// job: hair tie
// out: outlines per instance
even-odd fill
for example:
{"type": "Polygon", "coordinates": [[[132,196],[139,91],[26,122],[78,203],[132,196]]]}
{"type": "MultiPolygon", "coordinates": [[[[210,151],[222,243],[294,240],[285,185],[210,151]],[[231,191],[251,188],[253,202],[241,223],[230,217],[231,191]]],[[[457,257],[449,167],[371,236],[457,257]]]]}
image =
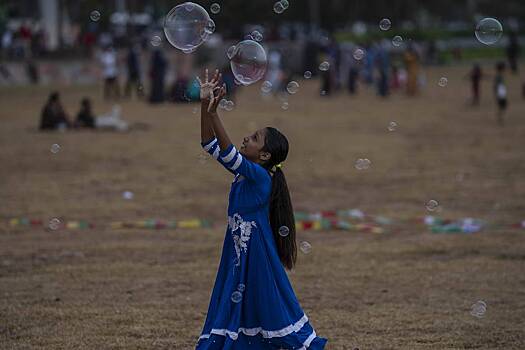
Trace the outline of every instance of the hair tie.
{"type": "Polygon", "coordinates": [[[280,164],[275,165],[276,168],[282,168],[282,163],[278,163],[280,164]]]}

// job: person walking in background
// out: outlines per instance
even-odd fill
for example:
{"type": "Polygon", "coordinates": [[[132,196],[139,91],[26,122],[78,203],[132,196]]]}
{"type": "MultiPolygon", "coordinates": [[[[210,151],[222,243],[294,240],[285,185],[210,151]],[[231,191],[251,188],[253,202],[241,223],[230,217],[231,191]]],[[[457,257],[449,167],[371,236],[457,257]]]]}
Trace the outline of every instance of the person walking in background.
{"type": "Polygon", "coordinates": [[[104,81],[104,98],[109,101],[111,98],[118,99],[120,96],[120,90],[118,82],[117,56],[115,51],[112,47],[108,45],[104,49],[99,58],[100,62],[102,66],[104,81]]]}
{"type": "Polygon", "coordinates": [[[59,94],[58,92],[54,92],[50,94],[47,102],[43,108],[41,113],[40,130],[57,130],[55,129],[64,130],[72,126],[71,122],[65,112],[61,103],[59,94]]]}
{"type": "Polygon", "coordinates": [[[475,63],[472,69],[469,74],[470,82],[471,80],[472,101],[472,105],[479,105],[480,99],[480,84],[481,80],[483,77],[483,75],[481,67],[478,63],[475,63]]]}
{"type": "Polygon", "coordinates": [[[404,60],[406,65],[407,73],[407,93],[410,97],[416,95],[417,91],[418,80],[419,70],[420,69],[419,64],[419,58],[417,53],[414,47],[411,44],[405,53],[404,60]]]}
{"type": "Polygon", "coordinates": [[[125,89],[125,96],[129,99],[131,96],[132,90],[136,90],[136,96],[141,98],[144,94],[141,80],[140,53],[140,49],[138,45],[133,45],[129,47],[126,62],[127,64],[128,78],[125,89]]]}
{"type": "Polygon", "coordinates": [[[167,68],[167,62],[161,49],[157,48],[153,51],[152,55],[150,72],[151,84],[151,90],[149,99],[150,103],[160,103],[164,102],[165,98],[165,76],[167,68]]]}
{"type": "Polygon", "coordinates": [[[496,99],[498,107],[497,116],[498,123],[500,126],[504,126],[504,114],[506,110],[507,106],[507,90],[504,79],[505,64],[504,62],[500,62],[496,64],[496,74],[494,80],[494,92],[496,99]]]}

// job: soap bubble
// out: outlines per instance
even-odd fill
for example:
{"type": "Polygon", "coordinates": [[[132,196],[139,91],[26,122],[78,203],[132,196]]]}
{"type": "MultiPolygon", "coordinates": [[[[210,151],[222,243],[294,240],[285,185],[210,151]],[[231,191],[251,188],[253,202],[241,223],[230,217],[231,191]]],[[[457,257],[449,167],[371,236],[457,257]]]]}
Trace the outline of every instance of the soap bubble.
{"type": "Polygon", "coordinates": [[[323,71],[327,71],[330,67],[330,66],[329,62],[326,61],[322,62],[319,66],[319,70],[323,71]]]}
{"type": "Polygon", "coordinates": [[[230,100],[226,102],[224,109],[227,111],[231,111],[233,110],[235,105],[233,101],[230,100]]]}
{"type": "Polygon", "coordinates": [[[305,241],[304,241],[300,243],[300,250],[305,254],[306,254],[310,253],[311,249],[311,244],[305,241]]]}
{"type": "Polygon", "coordinates": [[[305,79],[309,79],[313,76],[312,75],[311,71],[305,71],[304,73],[304,77],[305,79]]]}
{"type": "Polygon", "coordinates": [[[267,61],[266,53],[263,47],[255,41],[251,40],[244,40],[237,44],[230,62],[232,72],[237,80],[244,85],[249,85],[255,83],[263,77],[266,71],[267,61]]]}
{"type": "Polygon", "coordinates": [[[289,232],[289,228],[286,226],[281,226],[278,231],[279,235],[283,237],[284,237],[288,236],[289,232]]]}
{"type": "Polygon", "coordinates": [[[220,107],[218,108],[225,109],[226,109],[227,103],[228,105],[228,100],[224,98],[222,99],[221,99],[218,106],[220,107]]]}
{"type": "Polygon", "coordinates": [[[127,200],[129,200],[133,199],[134,195],[133,192],[129,191],[125,191],[122,193],[122,197],[127,200]]]}
{"type": "Polygon", "coordinates": [[[289,106],[289,103],[286,101],[284,101],[281,106],[281,109],[286,110],[288,110],[289,106]]]}
{"type": "Polygon", "coordinates": [[[239,285],[238,283],[237,289],[239,292],[243,292],[245,289],[245,285],[241,283],[239,285]]]}
{"type": "Polygon", "coordinates": [[[280,1],[284,9],[287,9],[289,7],[289,3],[288,0],[282,0],[280,1]]]}
{"type": "Polygon", "coordinates": [[[264,81],[261,86],[261,91],[264,93],[269,93],[272,89],[273,86],[271,82],[269,81],[264,81]]]}
{"type": "Polygon", "coordinates": [[[433,211],[437,209],[439,205],[438,201],[434,200],[429,200],[426,205],[427,210],[429,211],[433,211]]]}
{"type": "Polygon", "coordinates": [[[210,7],[210,11],[214,14],[218,14],[220,12],[221,8],[219,4],[217,3],[213,3],[210,7]]]}
{"type": "Polygon", "coordinates": [[[391,121],[388,126],[388,130],[392,132],[396,130],[397,126],[397,123],[395,121],[391,121]]]}
{"type": "Polygon", "coordinates": [[[252,39],[258,42],[259,42],[263,40],[263,36],[259,31],[255,30],[250,34],[252,38],[252,39]]]}
{"type": "Polygon", "coordinates": [[[397,47],[401,46],[401,45],[403,42],[403,38],[401,36],[397,35],[398,36],[394,36],[394,38],[392,40],[392,44],[397,47]]]}
{"type": "Polygon", "coordinates": [[[287,84],[287,88],[286,88],[289,94],[294,94],[298,92],[299,88],[299,84],[295,81],[292,81],[287,84]]]}
{"type": "Polygon", "coordinates": [[[237,48],[235,45],[231,45],[227,51],[227,55],[228,59],[230,59],[235,55],[237,48]]]}
{"type": "Polygon", "coordinates": [[[188,50],[194,50],[207,40],[209,36],[215,29],[215,25],[204,8],[197,4],[186,2],[171,9],[165,18],[164,23],[164,30],[167,40],[175,47],[187,53],[188,50]]]}
{"type": "Polygon", "coordinates": [[[363,49],[359,48],[358,47],[355,51],[354,49],[353,55],[354,59],[359,61],[359,60],[363,59],[365,55],[365,51],[363,49]]]}
{"type": "Polygon", "coordinates": [[[487,306],[485,302],[481,300],[480,300],[471,306],[471,314],[472,316],[480,318],[484,316],[485,315],[487,306]]]}
{"type": "Polygon", "coordinates": [[[445,87],[448,83],[448,79],[445,77],[441,77],[438,82],[438,85],[441,87],[445,87]]]}
{"type": "Polygon", "coordinates": [[[49,229],[53,230],[54,231],[59,229],[61,224],[61,222],[58,218],[54,218],[50,220],[48,225],[49,229]]]}
{"type": "Polygon", "coordinates": [[[278,1],[274,3],[273,9],[275,13],[280,14],[285,10],[285,9],[282,2],[280,1],[278,1]]]}
{"type": "Polygon", "coordinates": [[[152,37],[150,42],[152,46],[156,46],[155,47],[159,46],[162,42],[162,40],[160,36],[156,35],[152,37]]]}
{"type": "Polygon", "coordinates": [[[100,20],[101,16],[100,12],[97,10],[93,10],[90,14],[90,19],[95,22],[100,20]]]}
{"type": "Polygon", "coordinates": [[[362,159],[360,158],[356,160],[355,165],[354,165],[357,170],[365,170],[369,168],[371,164],[371,161],[368,159],[362,159]]]}
{"type": "Polygon", "coordinates": [[[475,31],[475,35],[478,40],[482,43],[486,45],[491,45],[497,42],[501,37],[503,33],[503,28],[500,22],[493,18],[483,18],[477,25],[475,31]]]}
{"type": "Polygon", "coordinates": [[[391,21],[389,19],[385,18],[379,22],[379,26],[381,30],[386,31],[390,29],[391,27],[391,21]]]}
{"type": "Polygon", "coordinates": [[[60,145],[57,144],[53,144],[50,149],[50,151],[54,154],[58,153],[60,150],[60,145]]]}
{"type": "Polygon", "coordinates": [[[238,291],[234,291],[231,296],[231,298],[232,302],[237,303],[239,303],[242,299],[242,293],[238,291]]]}

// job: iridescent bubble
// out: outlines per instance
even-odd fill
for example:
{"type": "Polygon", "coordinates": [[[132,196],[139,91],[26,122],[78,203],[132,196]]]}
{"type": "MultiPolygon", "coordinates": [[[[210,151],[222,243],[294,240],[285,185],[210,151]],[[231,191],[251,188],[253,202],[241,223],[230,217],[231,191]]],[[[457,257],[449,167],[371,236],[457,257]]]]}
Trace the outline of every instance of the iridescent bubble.
{"type": "Polygon", "coordinates": [[[227,101],[227,102],[224,109],[227,111],[231,111],[233,110],[235,105],[233,101],[229,100],[231,101],[227,101]]]}
{"type": "Polygon", "coordinates": [[[267,57],[264,49],[258,42],[251,40],[244,40],[237,44],[235,52],[230,62],[231,69],[236,79],[244,85],[249,85],[255,83],[263,77],[266,71],[267,63],[267,57]]]}
{"type": "Polygon", "coordinates": [[[397,126],[397,123],[395,121],[391,121],[388,126],[388,131],[392,132],[396,130],[397,126]]]}
{"type": "Polygon", "coordinates": [[[228,100],[224,98],[220,100],[218,107],[222,109],[226,109],[227,103],[228,105],[228,100]]]}
{"type": "Polygon", "coordinates": [[[480,300],[471,306],[471,315],[475,317],[480,318],[484,316],[486,312],[487,306],[485,302],[481,300],[480,300]]]}
{"type": "Polygon", "coordinates": [[[326,90],[321,90],[320,93],[321,97],[322,96],[328,95],[327,94],[326,90]]]}
{"type": "Polygon", "coordinates": [[[429,200],[426,205],[427,210],[429,211],[433,211],[437,209],[439,205],[438,201],[434,200],[429,200]]]}
{"type": "Polygon", "coordinates": [[[48,225],[49,229],[53,230],[54,231],[59,229],[61,225],[61,221],[58,218],[54,218],[50,220],[48,225]]]}
{"type": "Polygon", "coordinates": [[[448,83],[448,79],[445,77],[441,77],[438,82],[438,85],[441,87],[446,87],[446,86],[448,83]]]}
{"type": "Polygon", "coordinates": [[[295,81],[290,81],[287,85],[286,90],[287,90],[289,94],[294,94],[298,92],[299,88],[299,84],[295,81]]]}
{"type": "Polygon", "coordinates": [[[60,150],[60,145],[57,144],[53,144],[50,149],[50,151],[54,154],[58,153],[60,150]]]}
{"type": "Polygon", "coordinates": [[[273,86],[271,82],[269,81],[264,81],[261,86],[261,92],[266,93],[272,92],[271,91],[273,86]]]}
{"type": "Polygon", "coordinates": [[[312,75],[311,71],[305,71],[303,76],[304,76],[305,79],[309,79],[313,76],[312,75]]]}
{"type": "Polygon", "coordinates": [[[397,35],[398,36],[394,36],[393,40],[392,38],[392,44],[396,47],[400,47],[403,42],[403,38],[401,36],[397,35]]]}
{"type": "Polygon", "coordinates": [[[281,109],[286,110],[290,109],[289,108],[289,103],[287,101],[283,101],[285,102],[282,102],[281,109]]]}
{"type": "Polygon", "coordinates": [[[368,159],[367,158],[363,159],[359,158],[360,159],[357,159],[354,165],[357,170],[365,170],[369,168],[371,164],[371,161],[368,159]]]}
{"type": "Polygon", "coordinates": [[[232,302],[237,303],[239,303],[242,299],[242,293],[238,291],[234,291],[231,296],[231,298],[232,302]]]}
{"type": "Polygon", "coordinates": [[[391,21],[389,19],[385,18],[379,22],[379,26],[381,30],[386,31],[390,29],[391,27],[391,21]]]}
{"type": "Polygon", "coordinates": [[[289,232],[289,228],[286,226],[281,226],[278,231],[279,235],[283,237],[284,237],[288,236],[289,232]]]}
{"type": "Polygon", "coordinates": [[[156,46],[155,47],[159,46],[162,42],[162,40],[160,36],[156,35],[152,37],[150,42],[152,46],[156,46]]]}
{"type": "Polygon", "coordinates": [[[213,3],[210,7],[210,11],[214,14],[218,14],[220,12],[221,8],[219,4],[217,3],[213,3]]]}
{"type": "Polygon", "coordinates": [[[365,55],[365,51],[361,48],[358,48],[354,50],[353,55],[354,59],[359,61],[363,59],[365,55]]]}
{"type": "Polygon", "coordinates": [[[239,285],[238,283],[237,289],[239,292],[243,292],[245,289],[245,285],[241,283],[239,285]]]}
{"type": "Polygon", "coordinates": [[[300,250],[305,254],[306,254],[310,253],[312,246],[311,248],[311,244],[306,241],[304,241],[300,243],[300,250]]]}
{"type": "Polygon", "coordinates": [[[95,22],[100,20],[101,16],[100,12],[97,10],[93,10],[90,14],[90,19],[95,22]]]}
{"type": "Polygon", "coordinates": [[[227,55],[228,59],[230,59],[235,55],[236,51],[236,49],[237,49],[235,45],[231,45],[227,51],[227,55]]]}
{"type": "Polygon", "coordinates": [[[501,37],[503,33],[503,28],[500,22],[493,18],[483,18],[477,25],[475,31],[475,35],[478,40],[482,43],[486,45],[491,45],[497,42],[501,37]]]}
{"type": "Polygon", "coordinates": [[[122,197],[127,200],[129,200],[133,199],[134,195],[134,193],[130,191],[125,191],[122,193],[122,197]]]}
{"type": "Polygon", "coordinates": [[[208,158],[207,153],[202,153],[198,155],[198,160],[200,164],[205,164],[207,161],[209,157],[208,158]]]}
{"type": "Polygon", "coordinates": [[[287,0],[282,0],[280,1],[284,9],[288,9],[289,5],[289,1],[287,0]]]}
{"type": "Polygon", "coordinates": [[[254,40],[258,42],[261,42],[263,40],[263,36],[259,31],[255,30],[250,34],[253,39],[254,40]]]}
{"type": "Polygon", "coordinates": [[[194,50],[207,40],[209,34],[213,32],[215,25],[204,8],[197,4],[188,2],[175,6],[166,16],[164,22],[164,30],[167,40],[175,47],[181,50],[194,50]]]}
{"type": "Polygon", "coordinates": [[[329,62],[326,61],[322,62],[319,66],[319,70],[324,71],[325,71],[329,70],[330,66],[329,62]]]}
{"type": "Polygon", "coordinates": [[[273,9],[275,13],[280,14],[285,10],[285,9],[282,2],[280,1],[278,1],[274,3],[273,9]]]}

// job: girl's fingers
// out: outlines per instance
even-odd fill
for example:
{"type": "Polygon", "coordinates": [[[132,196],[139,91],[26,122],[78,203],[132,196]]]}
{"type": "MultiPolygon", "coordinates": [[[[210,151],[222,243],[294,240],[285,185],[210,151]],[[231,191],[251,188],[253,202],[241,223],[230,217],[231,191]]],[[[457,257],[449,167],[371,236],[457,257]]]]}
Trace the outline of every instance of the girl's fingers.
{"type": "Polygon", "coordinates": [[[197,76],[196,78],[200,86],[202,86],[202,82],[200,78],[197,76]]]}
{"type": "Polygon", "coordinates": [[[206,68],[205,71],[205,83],[208,83],[208,68],[206,68]]]}

